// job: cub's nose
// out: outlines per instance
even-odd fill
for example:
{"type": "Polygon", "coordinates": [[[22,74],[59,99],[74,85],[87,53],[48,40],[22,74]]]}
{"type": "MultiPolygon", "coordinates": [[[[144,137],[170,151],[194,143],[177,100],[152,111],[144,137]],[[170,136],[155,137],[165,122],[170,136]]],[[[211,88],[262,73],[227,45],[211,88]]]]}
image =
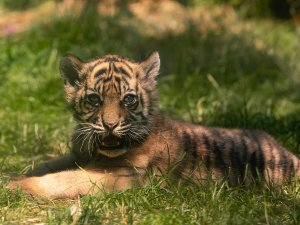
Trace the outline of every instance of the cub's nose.
{"type": "Polygon", "coordinates": [[[118,126],[119,122],[107,122],[103,121],[103,124],[104,128],[110,132],[111,132],[118,126]]]}

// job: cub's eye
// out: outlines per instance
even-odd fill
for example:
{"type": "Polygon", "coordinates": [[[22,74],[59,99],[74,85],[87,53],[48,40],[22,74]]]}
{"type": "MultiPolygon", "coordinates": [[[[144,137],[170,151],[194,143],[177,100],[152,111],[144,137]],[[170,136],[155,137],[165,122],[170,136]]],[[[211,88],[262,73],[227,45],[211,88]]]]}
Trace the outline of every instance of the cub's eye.
{"type": "Polygon", "coordinates": [[[124,96],[123,100],[123,104],[128,105],[134,105],[132,104],[136,103],[137,99],[135,95],[131,94],[127,94],[129,95],[124,96]]]}
{"type": "Polygon", "coordinates": [[[98,94],[92,93],[93,94],[88,94],[86,97],[87,102],[93,106],[97,106],[101,104],[101,100],[98,94]]]}

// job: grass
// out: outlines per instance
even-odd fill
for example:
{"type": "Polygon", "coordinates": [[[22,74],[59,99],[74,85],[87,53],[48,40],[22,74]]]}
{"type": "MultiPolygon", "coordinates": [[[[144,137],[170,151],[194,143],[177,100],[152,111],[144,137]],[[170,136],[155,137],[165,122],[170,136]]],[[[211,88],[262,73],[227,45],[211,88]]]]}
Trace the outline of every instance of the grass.
{"type": "Polygon", "coordinates": [[[58,62],[62,55],[71,52],[85,59],[110,53],[118,54],[138,60],[153,50],[158,50],[161,54],[162,68],[159,80],[159,88],[162,109],[166,115],[210,126],[250,128],[264,130],[270,133],[286,147],[296,154],[300,155],[300,70],[298,61],[300,46],[299,41],[300,35],[299,28],[279,22],[261,21],[235,21],[237,26],[251,26],[247,32],[234,33],[229,29],[230,25],[199,33],[192,23],[185,32],[178,34],[166,33],[156,36],[146,35],[141,28],[121,23],[123,17],[128,15],[122,12],[110,17],[83,14],[76,18],[69,16],[55,18],[53,22],[38,24],[27,32],[0,38],[0,74],[1,78],[0,93],[0,119],[1,123],[0,136],[0,224],[22,224],[35,223],[58,224],[222,224],[300,224],[300,199],[296,189],[285,187],[278,191],[255,187],[244,187],[232,188],[216,183],[209,186],[194,184],[175,186],[169,185],[164,188],[159,188],[159,181],[153,181],[148,187],[120,192],[105,193],[75,201],[51,201],[37,198],[33,199],[20,192],[8,191],[5,187],[11,176],[23,173],[32,166],[54,155],[59,155],[67,152],[71,131],[74,123],[64,103],[62,84],[58,72],[58,62]],[[81,212],[71,216],[70,209],[81,208],[81,212]]]}

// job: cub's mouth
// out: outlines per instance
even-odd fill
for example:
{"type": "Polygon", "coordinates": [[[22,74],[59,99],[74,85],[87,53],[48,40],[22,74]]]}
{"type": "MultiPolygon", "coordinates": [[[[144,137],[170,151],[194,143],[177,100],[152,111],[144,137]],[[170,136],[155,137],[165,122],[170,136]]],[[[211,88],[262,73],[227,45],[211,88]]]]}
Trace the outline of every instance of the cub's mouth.
{"type": "Polygon", "coordinates": [[[117,157],[124,154],[127,151],[122,140],[118,137],[113,135],[108,135],[99,139],[97,143],[98,145],[98,153],[99,153],[106,156],[111,158],[113,157],[117,157]]]}
{"type": "Polygon", "coordinates": [[[98,141],[98,145],[100,149],[105,150],[117,150],[121,148],[122,148],[123,145],[121,139],[113,135],[107,135],[98,141]]]}

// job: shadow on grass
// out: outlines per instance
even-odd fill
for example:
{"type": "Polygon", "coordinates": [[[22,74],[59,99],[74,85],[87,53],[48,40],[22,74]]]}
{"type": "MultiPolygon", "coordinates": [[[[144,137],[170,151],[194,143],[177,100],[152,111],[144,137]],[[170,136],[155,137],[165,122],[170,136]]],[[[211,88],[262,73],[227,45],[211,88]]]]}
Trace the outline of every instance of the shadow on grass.
{"type": "MultiPolygon", "coordinates": [[[[31,52],[23,56],[23,60],[34,60],[33,67],[42,68],[48,65],[55,51],[53,65],[57,67],[59,58],[66,53],[72,53],[83,59],[87,59],[108,54],[117,54],[138,60],[155,50],[160,52],[162,60],[160,90],[164,111],[177,117],[186,119],[181,113],[185,111],[190,113],[189,120],[207,125],[264,129],[278,137],[282,136],[283,141],[299,152],[300,134],[300,121],[297,114],[297,110],[291,110],[280,117],[276,116],[276,106],[286,98],[292,98],[298,86],[291,89],[290,80],[280,66],[279,58],[268,53],[268,49],[256,47],[254,34],[245,33],[234,34],[224,27],[217,30],[198,31],[199,24],[189,24],[184,32],[179,34],[167,33],[154,36],[148,35],[144,32],[147,27],[140,28],[124,23],[124,19],[133,19],[127,11],[121,11],[116,15],[107,17],[99,15],[94,8],[90,8],[78,16],[68,16],[57,18],[51,23],[41,25],[23,34],[15,36],[12,41],[7,39],[7,43],[22,43],[22,48],[26,47],[26,51],[31,52]],[[198,113],[193,111],[200,99],[204,99],[200,109],[204,111],[202,120],[194,119],[198,113]],[[288,144],[290,139],[297,144],[288,144]],[[272,103],[266,104],[270,98],[272,103]],[[252,103],[248,104],[251,99],[252,103]]],[[[54,105],[56,101],[61,102],[56,106],[60,107],[63,98],[57,95],[62,93],[62,87],[57,68],[57,73],[46,77],[37,77],[37,79],[49,79],[33,91],[32,95],[40,99],[45,104],[38,106],[48,108],[47,104],[54,105]]],[[[32,72],[29,76],[34,76],[32,72]]]]}

